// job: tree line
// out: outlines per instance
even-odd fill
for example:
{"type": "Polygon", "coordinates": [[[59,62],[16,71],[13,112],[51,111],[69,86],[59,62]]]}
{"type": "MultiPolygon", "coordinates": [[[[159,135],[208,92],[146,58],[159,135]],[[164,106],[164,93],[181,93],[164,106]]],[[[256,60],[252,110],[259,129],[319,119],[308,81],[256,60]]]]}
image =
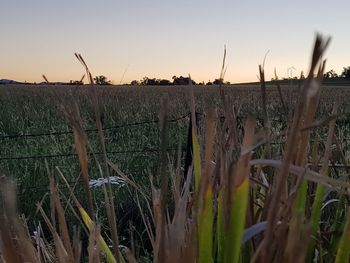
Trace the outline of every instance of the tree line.
{"type": "MultiPolygon", "coordinates": [[[[141,80],[135,80],[131,81],[130,85],[135,86],[139,85],[144,86],[159,86],[182,85],[189,85],[191,81],[192,85],[221,85],[225,84],[228,85],[231,83],[219,78],[213,81],[203,82],[198,83],[188,77],[179,76],[179,77],[173,75],[172,80],[145,77],[141,80]]],[[[324,79],[336,79],[334,78],[343,79],[350,79],[350,66],[343,68],[342,73],[338,74],[332,69],[323,74],[324,79]]],[[[96,85],[112,85],[112,83],[105,75],[101,75],[94,78],[93,79],[96,85]]],[[[72,80],[68,83],[63,83],[70,85],[82,85],[84,84],[83,80],[84,76],[79,80],[72,80]]],[[[295,76],[293,79],[305,79],[303,71],[299,77],[299,78],[295,76]]],[[[293,78],[284,78],[281,80],[287,80],[293,78]]],[[[273,78],[272,77],[271,81],[278,80],[273,78]]],[[[50,83],[46,78],[46,84],[50,83]]]]}
{"type": "MultiPolygon", "coordinates": [[[[229,85],[231,83],[226,81],[226,82],[222,79],[215,79],[213,82],[209,81],[205,83],[205,82],[197,82],[188,77],[178,76],[180,77],[174,76],[173,75],[172,80],[145,77],[141,80],[135,80],[131,81],[130,85],[137,86],[135,85],[148,86],[158,86],[181,85],[189,85],[190,83],[193,85],[216,85],[225,84],[229,85]]],[[[102,75],[94,77],[93,79],[95,84],[100,85],[112,85],[112,83],[106,76],[102,75]]],[[[66,84],[75,85],[84,85],[83,78],[82,79],[78,81],[74,81],[72,80],[68,83],[66,84]]]]}
{"type": "Polygon", "coordinates": [[[206,82],[198,82],[198,83],[192,79],[188,77],[178,76],[180,77],[174,76],[173,75],[172,80],[164,79],[153,78],[145,77],[141,80],[140,81],[136,80],[131,81],[130,85],[139,85],[148,86],[146,85],[153,86],[159,86],[180,85],[189,85],[190,83],[193,85],[209,85],[230,84],[230,82],[226,82],[225,83],[223,79],[215,79],[213,82],[209,81],[205,83],[206,82]]]}
{"type": "Polygon", "coordinates": [[[341,73],[341,74],[338,75],[333,69],[325,73],[324,74],[324,78],[326,79],[335,78],[339,78],[350,79],[350,66],[346,67],[343,67],[343,69],[341,73]]]}

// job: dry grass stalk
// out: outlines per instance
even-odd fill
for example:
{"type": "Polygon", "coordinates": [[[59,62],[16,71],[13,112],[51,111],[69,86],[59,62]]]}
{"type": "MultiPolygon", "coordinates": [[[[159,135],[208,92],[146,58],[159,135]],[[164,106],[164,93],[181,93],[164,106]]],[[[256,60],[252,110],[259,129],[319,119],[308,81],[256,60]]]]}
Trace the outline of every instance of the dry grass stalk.
{"type": "MultiPolygon", "coordinates": [[[[296,191],[294,205],[292,212],[292,217],[290,221],[289,232],[286,251],[284,257],[290,261],[288,262],[300,262],[305,260],[304,258],[308,250],[304,247],[300,247],[300,243],[306,240],[307,242],[310,240],[311,230],[308,223],[304,223],[305,217],[305,207],[307,199],[307,193],[308,183],[306,180],[296,181],[296,191]],[[295,251],[300,251],[299,255],[296,258],[295,251]]],[[[320,93],[320,89],[324,68],[324,61],[319,68],[318,74],[316,79],[312,79],[306,87],[306,96],[302,110],[302,113],[300,117],[300,126],[311,126],[314,121],[315,115],[318,105],[320,93]]],[[[308,146],[310,134],[310,130],[301,128],[298,141],[297,149],[295,152],[295,164],[301,166],[307,165],[308,146]]]]}
{"type": "Polygon", "coordinates": [[[97,93],[97,88],[94,84],[93,80],[92,75],[85,61],[80,54],[75,53],[75,56],[84,67],[90,82],[92,94],[93,105],[95,113],[95,117],[100,143],[102,149],[103,155],[103,160],[104,174],[101,174],[107,178],[107,187],[103,186],[103,190],[105,198],[107,216],[108,218],[109,226],[111,229],[111,236],[113,247],[114,254],[118,262],[120,261],[119,252],[119,242],[117,228],[117,219],[115,209],[114,201],[110,179],[110,175],[107,156],[105,143],[104,134],[102,127],[101,117],[98,98],[97,93]]]}
{"type": "Polygon", "coordinates": [[[265,237],[260,245],[264,247],[261,252],[262,260],[265,262],[272,262],[275,260],[283,260],[283,254],[277,255],[277,258],[274,257],[275,253],[274,251],[283,251],[286,245],[285,232],[287,228],[285,224],[287,221],[278,226],[277,223],[282,215],[288,213],[288,206],[280,208],[282,200],[286,200],[288,198],[287,191],[287,180],[289,167],[294,161],[298,164],[305,164],[307,145],[309,134],[306,132],[300,134],[301,123],[306,124],[312,122],[318,101],[319,85],[324,67],[324,63],[320,62],[321,57],[329,42],[328,38],[325,42],[318,34],[315,43],[310,71],[304,87],[301,91],[299,102],[299,106],[297,107],[287,141],[285,154],[282,168],[279,172],[278,176],[277,187],[272,200],[268,215],[268,227],[265,233],[265,237]],[[315,80],[313,75],[315,70],[320,63],[317,80],[315,80]]]}
{"type": "Polygon", "coordinates": [[[269,130],[269,123],[267,109],[267,102],[266,89],[265,80],[264,69],[262,65],[259,65],[259,73],[261,86],[262,102],[262,106],[264,123],[263,124],[266,129],[269,130]]]}
{"type": "Polygon", "coordinates": [[[199,180],[199,187],[196,191],[195,196],[196,203],[195,204],[195,213],[197,224],[197,247],[198,261],[203,262],[211,262],[213,257],[213,235],[214,213],[213,203],[214,199],[213,186],[212,161],[214,149],[214,145],[216,122],[214,109],[209,109],[207,113],[206,120],[205,143],[205,153],[203,165],[199,162],[198,165],[203,166],[203,174],[195,179],[199,180]]]}
{"type": "Polygon", "coordinates": [[[0,177],[0,202],[1,207],[0,220],[0,254],[2,259],[6,262],[11,262],[17,263],[26,262],[39,262],[39,258],[26,229],[26,223],[18,218],[16,207],[16,196],[15,194],[14,185],[8,182],[2,177],[0,177]]]}
{"type": "Polygon", "coordinates": [[[43,74],[42,77],[45,81],[46,83],[50,83],[46,76],[43,74]]]}
{"type": "Polygon", "coordinates": [[[67,223],[65,217],[65,213],[60,200],[58,190],[53,178],[51,176],[50,181],[50,198],[53,199],[54,209],[56,210],[58,218],[58,224],[60,232],[60,235],[62,239],[65,248],[67,252],[70,259],[74,259],[72,244],[71,246],[71,241],[69,236],[69,232],[67,227],[67,223]]]}
{"type": "Polygon", "coordinates": [[[91,192],[89,186],[89,176],[88,165],[87,144],[87,140],[86,135],[83,128],[83,124],[79,108],[77,102],[73,100],[68,100],[63,104],[61,105],[64,112],[72,127],[73,131],[73,137],[76,151],[78,156],[81,172],[83,184],[84,191],[86,195],[88,203],[88,209],[91,216],[94,217],[94,213],[93,202],[91,192]]]}
{"type": "Polygon", "coordinates": [[[49,243],[45,237],[40,222],[37,227],[33,237],[34,239],[33,245],[36,246],[37,254],[37,256],[39,260],[39,262],[47,262],[51,263],[55,262],[55,254],[53,246],[49,243]]]}
{"type": "Polygon", "coordinates": [[[95,224],[93,224],[90,230],[89,241],[88,249],[89,259],[89,263],[99,263],[100,261],[100,248],[99,244],[100,230],[100,226],[95,224]]]}
{"type": "MultiPolygon", "coordinates": [[[[333,139],[335,131],[336,122],[335,118],[332,118],[329,123],[329,125],[327,139],[325,147],[325,151],[321,170],[321,174],[322,174],[328,169],[331,152],[331,147],[333,143],[333,139]]],[[[332,116],[337,116],[338,106],[339,108],[338,104],[335,104],[332,111],[332,116]]]]}
{"type": "Polygon", "coordinates": [[[182,192],[175,208],[174,215],[172,219],[167,222],[167,234],[165,242],[166,246],[166,251],[167,253],[165,262],[194,262],[196,255],[196,249],[194,237],[195,226],[193,222],[189,219],[188,202],[190,195],[190,189],[192,177],[190,173],[187,177],[183,187],[182,192]]]}
{"type": "Polygon", "coordinates": [[[278,92],[282,107],[286,116],[288,116],[288,109],[284,99],[283,96],[282,92],[281,87],[278,81],[279,81],[277,73],[276,68],[274,68],[274,73],[276,84],[276,85],[278,92]]]}
{"type": "Polygon", "coordinates": [[[165,262],[166,256],[166,250],[167,248],[165,242],[167,237],[166,224],[168,189],[169,180],[167,170],[166,172],[167,164],[167,158],[166,154],[167,142],[167,100],[164,98],[162,108],[160,115],[161,146],[160,147],[160,169],[159,174],[160,188],[160,192],[156,191],[154,202],[156,214],[157,230],[157,236],[159,239],[157,240],[159,249],[155,255],[155,262],[165,262]]]}
{"type": "MultiPolygon", "coordinates": [[[[313,201],[313,205],[312,208],[310,221],[311,225],[311,231],[310,236],[313,235],[309,242],[307,260],[311,262],[314,255],[314,250],[317,236],[318,238],[319,223],[321,219],[321,207],[322,203],[325,193],[325,188],[321,185],[317,185],[315,192],[315,197],[313,201]]],[[[329,163],[331,152],[331,147],[333,142],[333,138],[335,129],[336,122],[334,118],[329,124],[329,126],[326,145],[325,146],[323,161],[321,169],[321,175],[328,176],[329,163]]],[[[336,103],[333,108],[332,115],[336,115],[338,106],[336,103]]]]}
{"type": "Polygon", "coordinates": [[[237,127],[237,121],[235,107],[234,105],[231,107],[222,85],[224,78],[227,66],[226,66],[226,47],[225,45],[224,52],[222,66],[220,74],[220,79],[219,88],[220,96],[225,112],[225,117],[226,115],[224,126],[225,133],[224,131],[221,137],[222,137],[224,141],[222,147],[224,147],[224,150],[230,152],[232,151],[236,153],[235,160],[239,159],[238,158],[239,142],[237,127]],[[229,130],[226,135],[226,129],[229,130]]]}
{"type": "MultiPolygon", "coordinates": [[[[326,177],[319,173],[311,170],[310,168],[293,165],[289,165],[287,172],[291,175],[295,175],[298,178],[307,180],[314,183],[320,184],[331,190],[331,189],[336,191],[342,193],[348,194],[350,187],[350,183],[344,180],[326,177]]],[[[254,159],[250,161],[250,165],[255,165],[268,166],[273,167],[277,169],[282,169],[284,164],[283,161],[278,160],[264,159],[254,159]]]]}
{"type": "Polygon", "coordinates": [[[68,262],[72,260],[69,256],[66,250],[60,237],[55,228],[52,224],[44,211],[40,205],[38,208],[38,209],[41,214],[51,233],[52,234],[55,246],[56,257],[58,262],[63,263],[68,262]]]}
{"type": "Polygon", "coordinates": [[[80,228],[78,228],[74,226],[73,229],[73,240],[72,245],[74,253],[74,261],[76,262],[80,262],[81,258],[82,247],[82,243],[80,237],[80,228]]]}

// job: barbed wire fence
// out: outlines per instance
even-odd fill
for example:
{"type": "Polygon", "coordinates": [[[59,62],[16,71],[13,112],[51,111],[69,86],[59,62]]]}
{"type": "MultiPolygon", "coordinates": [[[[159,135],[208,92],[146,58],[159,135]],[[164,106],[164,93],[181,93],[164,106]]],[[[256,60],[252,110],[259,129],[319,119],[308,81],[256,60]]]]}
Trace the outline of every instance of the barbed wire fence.
{"type": "MultiPolygon", "coordinates": [[[[72,135],[74,131],[59,131],[55,132],[48,132],[25,134],[20,134],[4,135],[0,136],[0,140],[7,140],[22,139],[31,138],[46,137],[66,135],[72,135]]],[[[23,156],[10,156],[12,157],[4,156],[0,156],[0,161],[19,160],[36,159],[55,158],[74,157],[78,155],[75,153],[65,153],[63,154],[51,154],[45,155],[23,156]]],[[[115,130],[128,127],[138,126],[142,126],[148,124],[158,124],[160,120],[148,120],[144,121],[132,123],[128,123],[121,125],[106,127],[102,129],[104,131],[115,130]]],[[[144,148],[142,149],[135,149],[119,151],[110,151],[106,154],[117,154],[134,153],[157,152],[159,151],[159,148],[144,148]]],[[[167,122],[172,123],[180,121],[185,119],[190,116],[190,112],[186,114],[181,116],[173,119],[168,120],[167,122]]],[[[97,133],[99,131],[96,129],[85,129],[84,132],[87,133],[93,133],[93,132],[97,133]]],[[[104,154],[101,152],[92,152],[87,155],[99,155],[104,154]]],[[[173,148],[169,150],[174,150],[173,148]]]]}
{"type": "MultiPolygon", "coordinates": [[[[4,154],[0,152],[0,163],[11,161],[20,161],[43,160],[59,158],[61,159],[68,158],[76,158],[78,157],[77,153],[73,153],[43,154],[39,155],[9,156],[4,156],[4,154]]],[[[42,132],[36,132],[24,134],[8,134],[0,136],[0,141],[26,139],[32,138],[36,140],[40,140],[44,137],[54,137],[66,135],[72,135],[74,131],[68,130],[70,131],[66,131],[42,132]]],[[[142,148],[120,150],[118,151],[106,151],[107,155],[138,154],[157,154],[161,151],[159,147],[140,147],[142,148]]],[[[159,124],[160,120],[145,120],[137,122],[121,124],[103,128],[103,131],[112,131],[124,128],[128,128],[147,125],[152,124],[159,124]]],[[[26,186],[24,190],[25,192],[33,190],[41,190],[44,192],[48,190],[48,186],[41,184],[37,184],[32,186],[26,186]]],[[[184,120],[190,116],[190,113],[188,113],[172,119],[167,120],[168,123],[176,123],[180,121],[184,120]]],[[[87,153],[88,156],[96,156],[103,155],[103,152],[97,151],[92,151],[87,153]]],[[[96,133],[99,131],[96,129],[84,129],[85,133],[96,133]]],[[[178,148],[168,147],[166,152],[175,152],[179,150],[178,148]]],[[[183,151],[185,149],[180,149],[183,151]]]]}
{"type": "MultiPolygon", "coordinates": [[[[22,134],[4,135],[0,136],[0,140],[11,139],[23,138],[34,137],[55,136],[71,134],[74,132],[70,131],[59,131],[57,132],[50,132],[38,133],[26,134],[22,134]]],[[[159,120],[148,120],[139,122],[132,123],[128,123],[121,125],[112,126],[103,128],[102,131],[113,130],[128,127],[145,125],[146,124],[159,123],[159,120]]],[[[186,114],[181,116],[173,119],[168,120],[168,122],[177,122],[186,118],[190,116],[190,112],[186,114]]],[[[94,132],[98,132],[98,129],[85,129],[84,131],[87,133],[94,132]]]]}
{"type": "MultiPolygon", "coordinates": [[[[0,156],[0,162],[12,161],[29,160],[41,160],[59,158],[71,158],[79,156],[75,153],[63,153],[61,154],[50,154],[38,155],[16,156],[0,156]]],[[[52,137],[64,135],[71,135],[74,133],[71,131],[56,131],[52,132],[46,131],[48,132],[41,132],[26,134],[9,134],[0,136],[0,141],[33,138],[52,137]]],[[[150,147],[146,147],[141,149],[129,149],[118,151],[107,151],[106,153],[109,155],[133,154],[152,153],[160,153],[160,148],[156,147],[152,148],[150,147]]],[[[120,125],[116,125],[108,127],[104,127],[103,131],[117,130],[123,128],[141,126],[149,124],[157,124],[161,121],[157,120],[146,120],[132,123],[128,123],[120,125]]],[[[175,123],[190,117],[191,113],[187,113],[178,117],[168,120],[169,123],[175,123]]],[[[349,169],[350,166],[347,166],[338,164],[334,164],[329,167],[335,169],[349,169]]],[[[87,154],[90,156],[96,155],[96,156],[104,154],[102,152],[88,152],[87,154]]],[[[84,131],[87,133],[96,133],[99,131],[96,129],[85,129],[84,131]]],[[[283,142],[269,142],[270,144],[275,145],[283,145],[283,142]]],[[[38,189],[44,187],[43,185],[37,185],[29,188],[38,189]]],[[[336,120],[342,123],[350,124],[349,120],[336,120]]],[[[205,114],[197,112],[196,115],[198,119],[205,114]]],[[[274,119],[273,122],[280,123],[285,122],[279,119],[274,119]]],[[[177,151],[179,148],[168,148],[167,151],[177,151]]],[[[243,121],[243,117],[237,117],[238,121],[243,121]]],[[[225,116],[220,116],[219,119],[224,120],[225,116]]],[[[350,138],[344,138],[345,141],[350,141],[350,138]]],[[[264,121],[260,118],[257,118],[259,122],[264,121]]],[[[184,151],[187,149],[182,149],[180,150],[184,151]]]]}

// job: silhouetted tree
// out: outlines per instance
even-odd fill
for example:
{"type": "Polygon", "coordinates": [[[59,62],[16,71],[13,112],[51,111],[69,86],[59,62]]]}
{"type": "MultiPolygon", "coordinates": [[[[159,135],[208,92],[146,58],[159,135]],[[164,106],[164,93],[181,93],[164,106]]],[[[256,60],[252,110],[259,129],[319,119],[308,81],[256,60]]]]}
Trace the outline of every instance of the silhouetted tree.
{"type": "Polygon", "coordinates": [[[94,79],[95,83],[98,85],[111,85],[111,81],[107,79],[108,78],[102,75],[99,76],[96,76],[94,79]]]}
{"type": "Polygon", "coordinates": [[[172,84],[169,80],[165,79],[161,79],[159,80],[158,81],[158,85],[166,86],[167,85],[171,85],[172,84]]]}
{"type": "Polygon", "coordinates": [[[340,77],[345,78],[350,78],[350,66],[346,67],[343,67],[343,70],[340,76],[340,77]]]}
{"type": "Polygon", "coordinates": [[[189,85],[190,82],[190,80],[193,85],[197,85],[195,84],[197,83],[188,77],[184,77],[182,76],[178,77],[174,76],[172,77],[173,81],[173,84],[176,85],[189,85]]]}
{"type": "Polygon", "coordinates": [[[155,78],[149,79],[148,77],[146,85],[157,85],[157,80],[155,78]]]}
{"type": "Polygon", "coordinates": [[[84,85],[84,82],[80,80],[69,80],[71,81],[67,84],[70,85],[84,85]]]}
{"type": "Polygon", "coordinates": [[[148,79],[148,77],[144,77],[141,81],[140,84],[143,85],[147,85],[148,79]]]}
{"type": "Polygon", "coordinates": [[[328,79],[329,78],[335,78],[339,76],[337,74],[333,69],[329,71],[325,73],[324,73],[323,77],[328,79]]]}
{"type": "Polygon", "coordinates": [[[181,76],[179,77],[173,76],[173,82],[167,79],[160,79],[145,77],[139,82],[138,82],[135,80],[131,82],[131,85],[145,85],[160,86],[181,85],[189,85],[190,81],[191,81],[193,85],[197,85],[197,83],[189,78],[190,77],[185,77],[181,76]]]}
{"type": "Polygon", "coordinates": [[[223,79],[219,78],[220,79],[215,79],[213,82],[214,85],[222,85],[223,83],[223,79]]]}

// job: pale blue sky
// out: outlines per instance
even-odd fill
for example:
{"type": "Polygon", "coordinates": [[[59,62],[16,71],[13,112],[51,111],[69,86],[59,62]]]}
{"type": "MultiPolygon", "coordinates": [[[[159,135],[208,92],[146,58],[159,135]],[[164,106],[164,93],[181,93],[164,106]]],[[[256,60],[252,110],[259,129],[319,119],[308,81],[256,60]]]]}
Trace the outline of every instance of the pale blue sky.
{"type": "Polygon", "coordinates": [[[228,68],[226,75],[227,80],[233,82],[257,81],[258,64],[262,62],[265,53],[270,50],[265,66],[267,79],[272,78],[274,66],[281,77],[287,76],[287,68],[292,66],[296,67],[295,75],[307,70],[316,31],[333,37],[326,55],[328,62],[327,70],[333,68],[339,73],[343,66],[350,66],[350,1],[282,1],[213,1],[180,0],[176,1],[154,0],[142,1],[44,0],[0,0],[0,78],[8,78],[24,81],[42,81],[41,75],[45,74],[50,81],[67,81],[80,78],[84,71],[74,56],[74,51],[82,54],[94,75],[104,74],[118,84],[125,70],[124,82],[129,82],[134,79],[141,79],[145,76],[170,79],[174,75],[190,75],[197,81],[207,81],[219,77],[223,48],[226,43],[228,68]]]}

